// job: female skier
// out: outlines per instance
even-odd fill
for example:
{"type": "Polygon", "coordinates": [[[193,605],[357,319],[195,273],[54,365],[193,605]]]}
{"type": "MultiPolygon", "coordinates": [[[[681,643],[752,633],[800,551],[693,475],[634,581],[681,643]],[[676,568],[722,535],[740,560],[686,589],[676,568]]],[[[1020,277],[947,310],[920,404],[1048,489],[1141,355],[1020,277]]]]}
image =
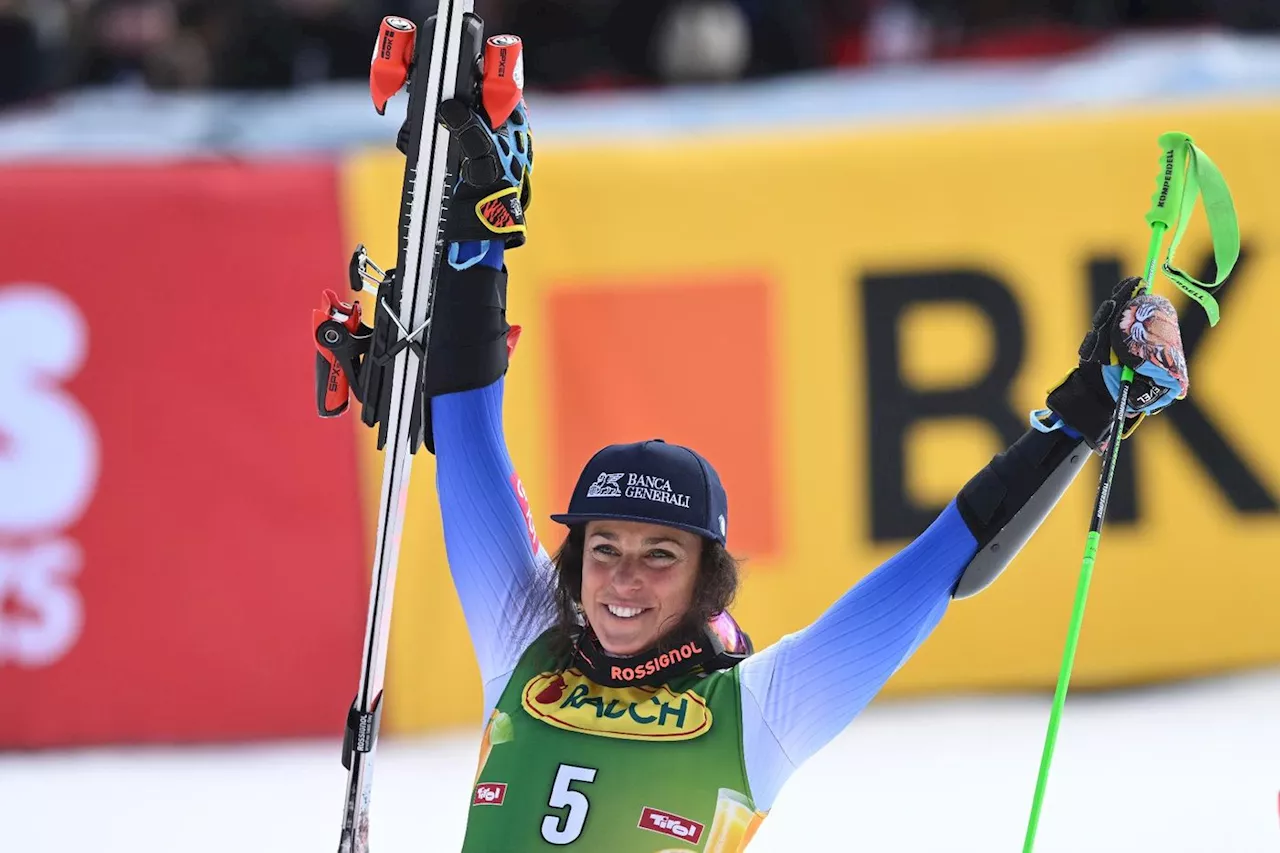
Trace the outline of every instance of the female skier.
{"type": "Polygon", "coordinates": [[[551,516],[568,530],[553,559],[539,544],[527,502],[505,446],[502,421],[504,377],[519,328],[507,325],[504,251],[525,242],[524,203],[528,204],[532,151],[523,103],[498,133],[460,101],[444,103],[439,118],[459,137],[464,158],[446,235],[449,262],[440,275],[428,363],[428,445],[437,456],[437,483],[449,564],[479,662],[487,717],[463,853],[512,853],[559,848],[602,853],[741,852],[794,770],[846,727],[938,624],[952,599],[972,595],[992,582],[1040,524],[1091,454],[1106,445],[1121,364],[1138,370],[1129,425],[1186,395],[1188,382],[1176,317],[1167,299],[1134,295],[1141,281],[1127,278],[1097,311],[1075,366],[1032,417],[1032,428],[973,477],[922,535],[850,589],[813,623],[758,652],[726,611],[738,587],[738,565],[726,549],[730,518],[726,494],[713,466],[697,451],[656,440],[605,447],[586,462],[565,514],[551,516]],[[504,200],[505,216],[485,216],[494,199],[504,200]]]}

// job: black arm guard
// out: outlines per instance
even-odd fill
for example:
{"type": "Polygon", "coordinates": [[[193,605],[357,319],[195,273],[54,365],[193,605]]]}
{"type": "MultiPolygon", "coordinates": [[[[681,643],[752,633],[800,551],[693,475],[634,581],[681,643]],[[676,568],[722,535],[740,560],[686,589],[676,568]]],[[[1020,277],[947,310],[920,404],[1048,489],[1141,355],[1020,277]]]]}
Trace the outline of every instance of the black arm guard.
{"type": "Polygon", "coordinates": [[[506,320],[507,272],[478,264],[466,270],[457,270],[447,265],[441,267],[437,283],[423,384],[426,406],[425,443],[429,452],[435,453],[430,417],[430,397],[488,386],[505,374],[509,363],[507,337],[510,327],[506,320]]]}
{"type": "Polygon", "coordinates": [[[432,313],[432,322],[426,366],[425,393],[429,397],[487,386],[505,374],[508,365],[507,334],[510,328],[506,321],[507,273],[480,264],[465,270],[456,270],[446,265],[440,270],[432,313]]]}
{"type": "Polygon", "coordinates": [[[974,595],[991,584],[1034,533],[1091,455],[1086,442],[1072,438],[1059,430],[1047,433],[1029,430],[1006,450],[1000,453],[964,486],[957,497],[957,507],[966,525],[978,542],[978,551],[965,569],[951,597],[959,599],[974,595]]]}

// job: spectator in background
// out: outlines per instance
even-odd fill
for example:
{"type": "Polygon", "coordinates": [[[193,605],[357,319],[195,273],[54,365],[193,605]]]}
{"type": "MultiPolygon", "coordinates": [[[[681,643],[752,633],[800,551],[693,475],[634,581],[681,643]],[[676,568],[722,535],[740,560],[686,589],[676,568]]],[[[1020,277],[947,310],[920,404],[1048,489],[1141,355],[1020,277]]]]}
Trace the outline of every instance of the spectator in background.
{"type": "Polygon", "coordinates": [[[656,0],[646,3],[627,3],[623,1],[613,5],[604,23],[602,40],[624,74],[641,84],[674,84],[712,80],[731,80],[741,77],[751,59],[751,39],[748,22],[741,6],[731,0],[656,0]]]}
{"type": "Polygon", "coordinates": [[[25,100],[37,94],[42,89],[44,64],[39,35],[35,23],[26,12],[25,5],[15,0],[0,0],[0,106],[25,100]]]}
{"type": "Polygon", "coordinates": [[[188,46],[195,56],[184,61],[176,44],[179,34],[178,10],[172,0],[101,0],[84,11],[73,27],[73,40],[76,59],[71,78],[72,85],[131,85],[160,88],[178,84],[196,86],[208,83],[208,76],[198,58],[204,55],[198,43],[188,46]]]}
{"type": "Polygon", "coordinates": [[[526,43],[525,58],[529,79],[548,89],[591,88],[725,81],[819,67],[824,57],[812,0],[568,0],[508,3],[501,8],[502,27],[521,33],[526,43]]]}
{"type": "MultiPolygon", "coordinates": [[[[1280,28],[1280,0],[474,0],[491,31],[515,31],[525,36],[528,79],[537,88],[572,90],[726,81],[828,67],[953,58],[1003,59],[1067,53],[1128,29],[1218,26],[1252,32],[1280,28]]],[[[0,0],[0,105],[23,101],[67,86],[124,84],[156,89],[277,90],[334,80],[363,80],[381,15],[396,13],[421,19],[435,10],[435,0],[0,0]]]]}
{"type": "Polygon", "coordinates": [[[281,89],[338,79],[360,79],[367,76],[372,43],[379,21],[357,16],[340,0],[101,0],[86,10],[78,25],[75,84],[139,84],[155,89],[281,89]]]}
{"type": "Polygon", "coordinates": [[[933,55],[938,58],[1012,59],[1063,54],[1087,47],[1106,34],[1103,28],[1095,25],[1088,15],[1096,4],[1087,4],[1078,0],[967,0],[958,4],[943,0],[928,0],[924,8],[941,24],[933,55]]]}
{"type": "Polygon", "coordinates": [[[1273,0],[1220,0],[1217,6],[1218,12],[1226,25],[1245,32],[1280,31],[1280,4],[1273,0]]]}
{"type": "Polygon", "coordinates": [[[231,89],[281,89],[333,80],[367,78],[373,42],[380,20],[358,16],[341,0],[277,0],[273,4],[254,0],[192,0],[186,17],[191,27],[199,32],[209,51],[214,86],[231,89]]]}
{"type": "MultiPolygon", "coordinates": [[[[645,37],[636,32],[616,41],[606,36],[614,3],[609,0],[544,0],[538,3],[506,2],[500,10],[501,28],[522,35],[527,81],[542,89],[605,88],[642,82],[634,57],[638,49],[633,47],[645,37]]],[[[649,7],[648,1],[637,6],[649,7]]]]}
{"type": "Polygon", "coordinates": [[[844,67],[922,61],[930,57],[935,45],[937,23],[912,0],[860,0],[856,3],[845,0],[824,0],[820,14],[821,30],[825,35],[824,44],[827,64],[844,67]]]}

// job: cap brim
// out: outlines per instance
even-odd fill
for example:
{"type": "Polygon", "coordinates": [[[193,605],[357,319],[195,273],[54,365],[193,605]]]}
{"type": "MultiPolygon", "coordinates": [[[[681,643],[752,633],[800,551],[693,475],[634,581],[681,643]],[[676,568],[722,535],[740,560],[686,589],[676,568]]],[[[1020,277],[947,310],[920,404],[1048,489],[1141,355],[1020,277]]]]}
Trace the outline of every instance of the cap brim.
{"type": "Polygon", "coordinates": [[[665,520],[631,514],[613,513],[593,513],[591,514],[554,514],[549,516],[553,521],[567,526],[586,523],[595,520],[608,520],[627,521],[651,524],[678,529],[693,533],[720,543],[725,544],[724,538],[708,529],[688,524],[677,523],[665,520]]]}

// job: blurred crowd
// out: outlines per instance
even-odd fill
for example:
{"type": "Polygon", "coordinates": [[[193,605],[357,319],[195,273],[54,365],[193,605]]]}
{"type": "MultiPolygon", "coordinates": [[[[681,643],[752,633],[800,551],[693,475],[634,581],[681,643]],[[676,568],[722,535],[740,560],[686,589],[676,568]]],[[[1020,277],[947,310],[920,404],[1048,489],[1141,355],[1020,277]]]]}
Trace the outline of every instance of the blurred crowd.
{"type": "MultiPolygon", "coordinates": [[[[1280,30],[1280,0],[475,0],[490,32],[507,29],[525,37],[527,77],[532,85],[550,89],[614,88],[750,78],[818,68],[970,57],[994,59],[1054,54],[1081,49],[1121,31],[1160,28],[1223,28],[1241,31],[1280,30]]],[[[365,77],[380,18],[387,13],[422,19],[435,0],[0,0],[0,105],[36,100],[67,89],[99,85],[140,86],[155,90],[227,89],[268,90],[365,77]]]]}

